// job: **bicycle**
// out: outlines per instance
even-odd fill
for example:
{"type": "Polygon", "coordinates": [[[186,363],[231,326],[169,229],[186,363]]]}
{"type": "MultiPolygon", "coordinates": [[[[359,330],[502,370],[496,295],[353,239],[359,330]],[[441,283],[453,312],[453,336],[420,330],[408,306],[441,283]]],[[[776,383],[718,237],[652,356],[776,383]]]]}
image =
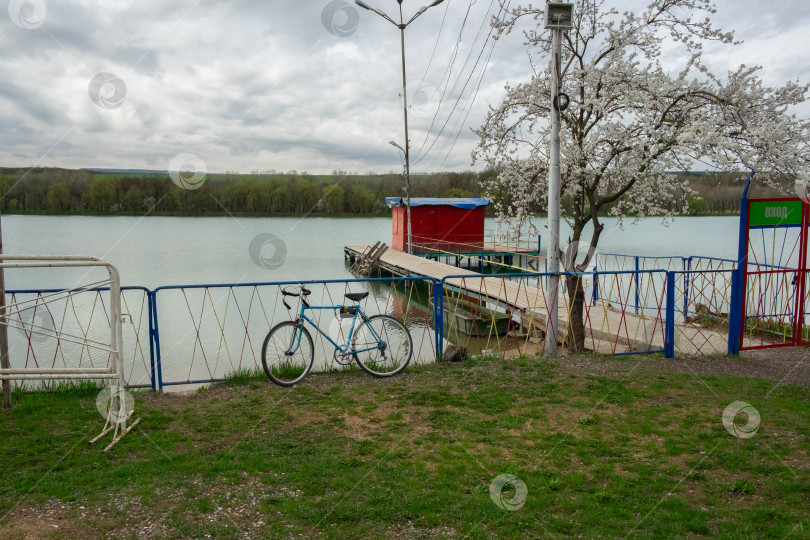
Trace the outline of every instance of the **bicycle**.
{"type": "Polygon", "coordinates": [[[297,384],[311,371],[314,361],[314,348],[311,334],[303,324],[307,322],[335,347],[334,355],[335,361],[342,365],[349,365],[354,361],[368,374],[378,377],[388,377],[398,374],[408,365],[413,353],[413,342],[410,333],[403,323],[391,316],[382,314],[366,316],[359,304],[369,293],[346,293],[345,297],[356,304],[351,306],[341,305],[312,306],[306,299],[312,292],[302,285],[282,288],[283,303],[289,312],[293,309],[286,301],[287,297],[300,297],[297,319],[282,322],[274,326],[267,335],[262,346],[262,364],[267,377],[276,384],[287,387],[297,384]],[[327,310],[336,309],[341,319],[353,318],[344,345],[340,345],[320,329],[317,323],[306,315],[307,310],[327,310]]]}

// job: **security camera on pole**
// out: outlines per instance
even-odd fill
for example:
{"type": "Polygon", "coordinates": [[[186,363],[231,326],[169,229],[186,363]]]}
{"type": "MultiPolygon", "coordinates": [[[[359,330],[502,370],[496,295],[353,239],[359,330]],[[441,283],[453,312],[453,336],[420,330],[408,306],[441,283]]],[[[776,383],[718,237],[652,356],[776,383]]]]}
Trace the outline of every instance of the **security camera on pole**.
{"type": "MultiPolygon", "coordinates": [[[[548,308],[548,314],[546,328],[545,351],[547,356],[557,355],[558,308],[559,288],[559,253],[560,187],[560,114],[564,108],[561,90],[561,51],[562,33],[573,28],[573,4],[569,3],[548,2],[546,6],[545,19],[545,28],[552,30],[552,46],[551,69],[552,74],[551,97],[551,128],[548,205],[548,225],[550,238],[547,256],[549,276],[547,280],[546,301],[548,308]]],[[[564,99],[567,106],[567,95],[564,99]]]]}

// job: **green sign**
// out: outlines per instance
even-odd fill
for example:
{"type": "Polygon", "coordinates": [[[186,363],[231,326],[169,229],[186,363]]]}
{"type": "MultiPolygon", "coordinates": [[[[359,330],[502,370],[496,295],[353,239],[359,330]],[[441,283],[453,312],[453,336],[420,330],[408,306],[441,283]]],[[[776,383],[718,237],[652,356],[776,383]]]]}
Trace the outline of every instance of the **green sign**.
{"type": "Polygon", "coordinates": [[[751,201],[749,207],[749,227],[782,227],[797,226],[801,225],[802,207],[802,200],[774,200],[772,201],[751,201]]]}

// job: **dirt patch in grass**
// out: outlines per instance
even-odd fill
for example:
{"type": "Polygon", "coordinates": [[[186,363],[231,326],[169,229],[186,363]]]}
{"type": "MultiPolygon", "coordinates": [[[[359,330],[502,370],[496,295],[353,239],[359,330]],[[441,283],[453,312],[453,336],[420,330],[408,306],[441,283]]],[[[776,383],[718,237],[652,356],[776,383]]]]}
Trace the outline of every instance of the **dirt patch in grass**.
{"type": "Polygon", "coordinates": [[[100,509],[87,507],[76,502],[66,503],[54,498],[32,505],[27,502],[23,502],[9,512],[0,526],[0,536],[8,540],[23,539],[83,538],[97,537],[98,533],[90,523],[101,514],[100,509]]]}
{"type": "Polygon", "coordinates": [[[295,415],[289,423],[289,428],[292,429],[309,424],[323,422],[327,421],[329,417],[325,414],[319,411],[303,411],[299,414],[295,415]]]}
{"type": "Polygon", "coordinates": [[[459,538],[459,530],[449,527],[424,528],[414,526],[411,521],[407,525],[394,527],[387,529],[384,537],[396,540],[430,538],[459,538]]]}
{"type": "Polygon", "coordinates": [[[347,428],[342,432],[350,438],[354,440],[368,440],[370,434],[379,430],[371,427],[367,419],[357,416],[344,413],[343,418],[347,428]]]}
{"type": "Polygon", "coordinates": [[[64,503],[55,498],[42,503],[32,504],[25,502],[13,509],[0,525],[0,538],[11,539],[126,537],[149,538],[176,537],[179,524],[183,537],[202,537],[198,531],[215,530],[222,536],[234,538],[259,538],[272,516],[268,516],[267,507],[284,500],[295,500],[301,496],[301,491],[285,486],[276,487],[265,484],[258,476],[242,473],[240,482],[222,484],[196,475],[184,486],[166,490],[158,490],[147,499],[154,497],[163,501],[160,508],[156,509],[133,493],[119,493],[113,501],[89,504],[74,502],[64,503]]]}

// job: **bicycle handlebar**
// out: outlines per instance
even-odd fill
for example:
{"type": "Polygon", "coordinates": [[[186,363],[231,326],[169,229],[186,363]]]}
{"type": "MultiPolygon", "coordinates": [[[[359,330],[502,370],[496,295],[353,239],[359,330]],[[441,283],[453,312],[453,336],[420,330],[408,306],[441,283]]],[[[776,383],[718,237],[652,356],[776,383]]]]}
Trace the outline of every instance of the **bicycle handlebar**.
{"type": "MultiPolygon", "coordinates": [[[[311,294],[311,291],[302,285],[300,286],[290,286],[286,287],[281,290],[283,296],[302,297],[301,299],[304,306],[308,307],[310,306],[305,297],[311,294]],[[294,292],[287,289],[299,289],[300,292],[294,292]]],[[[289,312],[292,308],[286,301],[287,300],[282,300],[283,304],[289,312]]]]}
{"type": "Polygon", "coordinates": [[[307,296],[311,294],[310,290],[303,286],[289,286],[282,289],[282,294],[285,296],[293,296],[297,297],[302,295],[307,296]],[[296,288],[300,290],[300,292],[293,292],[287,289],[291,288],[296,288]]]}

